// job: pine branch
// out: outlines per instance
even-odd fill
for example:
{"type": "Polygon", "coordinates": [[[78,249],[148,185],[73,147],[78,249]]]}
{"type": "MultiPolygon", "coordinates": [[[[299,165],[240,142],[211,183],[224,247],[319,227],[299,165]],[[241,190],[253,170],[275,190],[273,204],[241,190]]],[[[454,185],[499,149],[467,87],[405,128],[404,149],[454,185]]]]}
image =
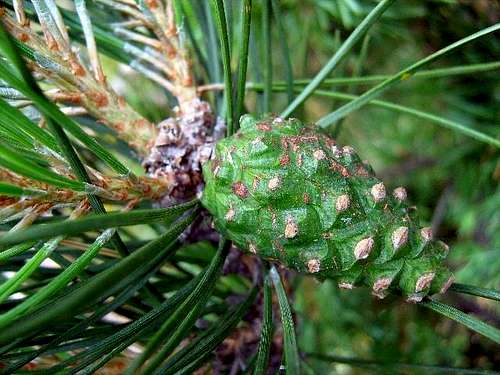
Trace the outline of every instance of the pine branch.
{"type": "MultiPolygon", "coordinates": [[[[58,100],[81,106],[98,121],[115,130],[118,136],[127,142],[141,154],[145,155],[150,149],[152,140],[156,137],[157,132],[156,127],[136,112],[106,84],[100,65],[97,61],[97,53],[93,44],[91,34],[87,37],[93,67],[96,71],[95,75],[90,72],[72,50],[69,44],[59,37],[54,37],[55,30],[45,18],[38,18],[45,31],[43,39],[30,26],[23,26],[15,21],[6,9],[2,9],[3,14],[2,21],[8,32],[16,39],[28,61],[30,69],[58,88],[58,100]]],[[[89,30],[86,26],[83,30],[89,30]]]]}

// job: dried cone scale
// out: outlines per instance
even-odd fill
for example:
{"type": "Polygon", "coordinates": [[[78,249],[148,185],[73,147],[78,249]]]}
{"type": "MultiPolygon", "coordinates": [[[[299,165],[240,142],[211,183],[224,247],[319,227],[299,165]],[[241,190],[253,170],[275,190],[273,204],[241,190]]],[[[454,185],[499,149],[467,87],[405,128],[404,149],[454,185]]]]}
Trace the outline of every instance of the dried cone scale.
{"type": "Polygon", "coordinates": [[[383,183],[375,177],[371,167],[363,163],[351,147],[338,147],[334,140],[295,119],[270,118],[258,121],[248,115],[241,119],[241,129],[234,135],[219,142],[212,160],[205,164],[203,173],[206,184],[201,203],[213,214],[216,228],[241,248],[265,259],[278,262],[298,272],[313,274],[318,277],[335,279],[340,287],[350,289],[359,285],[369,286],[375,296],[382,298],[391,292],[402,293],[409,302],[420,302],[425,295],[446,291],[453,277],[443,263],[449,249],[444,243],[433,240],[430,228],[419,228],[418,219],[406,203],[406,191],[400,187],[389,193],[383,183]]]}

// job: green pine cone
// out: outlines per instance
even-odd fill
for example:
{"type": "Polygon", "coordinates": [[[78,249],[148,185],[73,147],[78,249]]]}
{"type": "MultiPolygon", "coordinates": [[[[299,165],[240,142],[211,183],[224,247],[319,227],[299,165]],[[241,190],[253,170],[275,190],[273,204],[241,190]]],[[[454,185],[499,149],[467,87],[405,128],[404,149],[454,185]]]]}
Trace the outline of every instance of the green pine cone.
{"type": "Polygon", "coordinates": [[[420,228],[414,209],[407,206],[405,189],[400,187],[388,194],[383,183],[375,177],[370,166],[363,163],[350,146],[339,148],[334,140],[295,119],[270,118],[259,121],[245,115],[240,122],[241,129],[234,135],[217,143],[214,159],[204,165],[203,173],[206,185],[201,202],[213,216],[216,228],[239,247],[265,259],[278,262],[298,272],[313,274],[318,277],[336,279],[340,287],[349,289],[361,284],[371,288],[374,295],[382,298],[392,291],[400,291],[410,302],[419,302],[425,295],[445,291],[452,281],[451,272],[442,264],[448,252],[448,245],[433,240],[430,228],[420,228]]]}

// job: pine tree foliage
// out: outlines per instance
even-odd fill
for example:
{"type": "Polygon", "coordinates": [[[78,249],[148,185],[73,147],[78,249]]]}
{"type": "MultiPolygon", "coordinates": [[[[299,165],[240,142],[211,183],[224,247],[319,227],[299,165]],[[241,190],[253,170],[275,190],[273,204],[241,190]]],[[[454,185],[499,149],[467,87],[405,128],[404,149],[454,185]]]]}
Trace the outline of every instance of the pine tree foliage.
{"type": "Polygon", "coordinates": [[[77,373],[158,374],[286,372],[290,374],[330,372],[340,364],[402,371],[483,372],[492,366],[494,345],[500,343],[498,308],[499,293],[498,234],[498,105],[499,7],[482,1],[473,4],[385,0],[299,1],[255,0],[74,0],[0,0],[0,373],[77,373]],[[282,140],[306,129],[316,140],[307,146],[306,166],[296,168],[298,153],[286,154],[295,144],[282,140]],[[296,220],[285,210],[299,198],[302,205],[314,200],[317,211],[296,220]],[[404,342],[397,334],[403,330],[410,336],[407,355],[389,355],[378,348],[404,342]],[[475,363],[466,362],[464,339],[474,336],[482,352],[475,363]],[[433,344],[453,320],[453,345],[441,350],[433,344]],[[337,162],[332,137],[357,148],[359,156],[346,147],[337,162]],[[442,40],[434,40],[436,34],[413,32],[425,17],[428,27],[442,32],[442,40]],[[357,233],[341,216],[345,213],[364,220],[357,233]],[[319,285],[294,270],[337,280],[319,285]],[[380,167],[386,185],[375,179],[373,169],[359,158],[369,158],[376,171],[380,167]],[[441,233],[452,249],[447,260],[448,246],[430,239],[432,231],[441,233]],[[343,234],[341,244],[323,236],[331,229],[343,234]],[[405,184],[413,197],[400,187],[387,197],[385,187],[405,184]],[[336,286],[364,286],[345,296],[336,286]],[[420,211],[421,225],[411,216],[413,199],[420,211]],[[240,153],[263,144],[269,153],[240,153]],[[386,311],[373,318],[363,337],[366,315],[386,311]],[[383,302],[370,299],[370,292],[383,298],[391,291],[395,293],[383,302]],[[284,234],[286,250],[271,244],[284,234]],[[262,192],[251,184],[264,176],[262,192]],[[457,21],[444,25],[438,17],[450,17],[457,21]],[[403,45],[388,58],[393,42],[403,45]],[[417,303],[409,313],[405,299],[417,303]],[[343,174],[359,176],[340,183],[343,174]],[[326,187],[323,196],[312,180],[326,187]],[[372,342],[373,351],[358,352],[372,342]],[[427,43],[426,53],[414,47],[427,43]],[[431,296],[450,287],[445,296],[431,296]],[[290,173],[278,175],[284,165],[290,173]],[[431,163],[432,170],[419,169],[431,163]]]}

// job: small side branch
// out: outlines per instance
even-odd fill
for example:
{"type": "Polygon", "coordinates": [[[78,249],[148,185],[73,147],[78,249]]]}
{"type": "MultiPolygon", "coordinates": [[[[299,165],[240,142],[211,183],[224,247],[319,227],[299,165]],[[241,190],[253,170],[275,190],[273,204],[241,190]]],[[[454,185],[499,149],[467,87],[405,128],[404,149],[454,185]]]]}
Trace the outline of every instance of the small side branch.
{"type": "MultiPolygon", "coordinates": [[[[157,135],[157,128],[133,109],[107,85],[98,54],[88,14],[83,0],[79,0],[76,4],[83,27],[91,64],[91,72],[87,69],[70,47],[45,3],[38,0],[37,11],[41,27],[44,31],[44,37],[39,36],[33,28],[23,26],[10,15],[8,10],[3,10],[4,14],[1,19],[8,32],[22,42],[30,49],[28,65],[32,71],[58,88],[58,94],[52,100],[64,102],[69,98],[72,104],[76,104],[80,107],[76,109],[65,109],[72,114],[83,114],[82,108],[99,122],[115,130],[119,138],[123,139],[141,155],[147,155],[157,135]]],[[[17,105],[30,105],[25,103],[17,103],[17,105]]]]}

